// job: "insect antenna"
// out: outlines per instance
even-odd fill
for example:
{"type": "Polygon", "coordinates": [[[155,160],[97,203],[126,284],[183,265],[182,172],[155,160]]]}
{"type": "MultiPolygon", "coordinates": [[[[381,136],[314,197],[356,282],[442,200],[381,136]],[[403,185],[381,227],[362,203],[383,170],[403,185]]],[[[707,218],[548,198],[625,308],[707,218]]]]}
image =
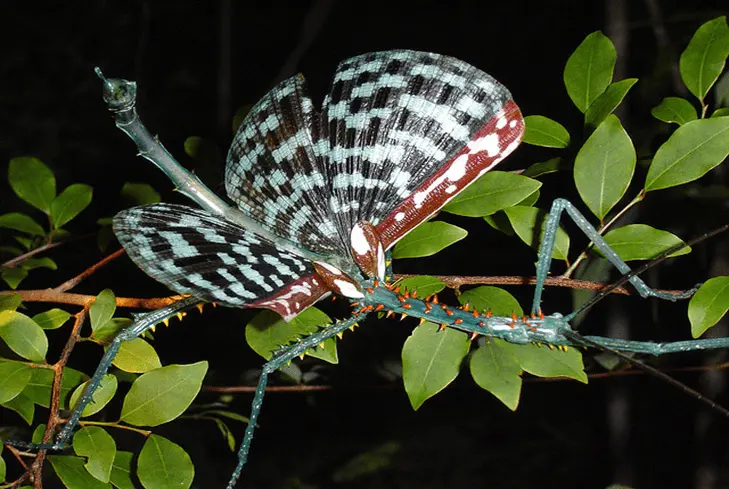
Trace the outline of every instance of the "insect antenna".
{"type": "MultiPolygon", "coordinates": [[[[602,289],[586,302],[573,312],[570,316],[574,317],[594,306],[616,289],[626,284],[632,278],[659,264],[668,258],[674,253],[686,247],[692,246],[728,230],[729,230],[729,224],[725,224],[711,231],[701,235],[685,243],[676,244],[665,251],[652,260],[632,270],[624,275],[614,282],[602,289]]],[[[690,290],[696,291],[697,286],[690,290]]]]}
{"type": "MultiPolygon", "coordinates": [[[[574,331],[564,331],[564,335],[577,344],[607,352],[612,354],[641,370],[658,378],[689,395],[725,416],[729,419],[729,410],[692,388],[679,381],[662,371],[613,348],[608,347],[589,339],[574,331]]],[[[627,283],[631,278],[640,274],[660,263],[677,251],[688,246],[692,246],[728,230],[729,224],[725,224],[711,231],[701,235],[685,243],[680,243],[671,247],[650,261],[624,275],[619,279],[601,290],[592,298],[572,313],[570,317],[575,317],[582,312],[586,311],[608,295],[617,288],[627,283]]],[[[699,286],[695,286],[692,290],[693,292],[699,286]]]]}

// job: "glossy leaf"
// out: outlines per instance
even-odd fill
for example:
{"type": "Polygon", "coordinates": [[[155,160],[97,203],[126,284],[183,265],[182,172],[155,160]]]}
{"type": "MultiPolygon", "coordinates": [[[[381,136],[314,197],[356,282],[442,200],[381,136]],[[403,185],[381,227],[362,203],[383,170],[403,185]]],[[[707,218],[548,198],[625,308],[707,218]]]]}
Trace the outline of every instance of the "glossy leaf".
{"type": "MultiPolygon", "coordinates": [[[[33,374],[31,380],[22,394],[28,397],[36,404],[48,408],[50,400],[54,374],[52,370],[41,368],[33,369],[33,374]]],[[[66,408],[66,400],[73,389],[88,378],[85,374],[69,367],[64,367],[61,387],[60,400],[60,404],[62,408],[66,408]]]]}
{"type": "MultiPolygon", "coordinates": [[[[102,377],[101,382],[93,394],[92,400],[87,405],[80,416],[84,417],[88,417],[102,410],[111,400],[117,391],[118,381],[114,375],[107,374],[102,377]]],[[[83,394],[90,380],[82,384],[75,389],[71,396],[69,404],[72,409],[75,406],[83,394]]]]}
{"type": "Polygon", "coordinates": [[[28,274],[27,270],[21,267],[17,267],[15,268],[7,268],[3,269],[1,274],[2,278],[8,285],[11,289],[15,290],[20,283],[26,278],[28,274]]]}
{"type": "MultiPolygon", "coordinates": [[[[287,323],[277,314],[267,310],[259,312],[246,326],[245,334],[247,343],[257,353],[267,360],[271,358],[273,352],[301,338],[312,334],[332,322],[331,318],[316,307],[309,307],[287,323]]],[[[308,350],[307,354],[320,358],[331,363],[337,363],[336,348],[333,357],[329,355],[323,357],[318,350],[308,350]]],[[[327,351],[326,344],[324,350],[327,351]]]]}
{"type": "Polygon", "coordinates": [[[458,215],[472,217],[480,217],[493,214],[498,211],[518,204],[538,190],[543,184],[530,178],[507,172],[492,171],[485,174],[457,196],[442,209],[447,212],[458,215]]]}
{"type": "Polygon", "coordinates": [[[729,276],[718,276],[710,279],[703,284],[690,300],[688,308],[688,316],[690,321],[692,336],[697,338],[714,325],[724,316],[729,308],[729,276]]]}
{"type": "Polygon", "coordinates": [[[729,51],[729,27],[727,27],[726,18],[722,16],[707,22],[698,28],[687,47],[680,56],[679,69],[683,82],[692,94],[702,101],[723,70],[729,51]]]}
{"type": "Polygon", "coordinates": [[[204,361],[188,365],[172,365],[164,367],[145,373],[136,380],[124,400],[121,415],[121,420],[127,423],[138,426],[157,426],[175,419],[187,409],[199,392],[205,375],[207,371],[208,363],[204,361]]]}
{"type": "Polygon", "coordinates": [[[470,369],[473,379],[478,385],[492,394],[513,411],[518,407],[522,383],[521,374],[522,370],[516,357],[510,349],[503,346],[504,341],[493,337],[487,341],[485,345],[475,351],[470,360],[470,369]]]}
{"type": "Polygon", "coordinates": [[[48,340],[43,330],[32,319],[25,315],[16,311],[0,311],[0,337],[8,346],[14,352],[22,358],[36,362],[44,362],[48,347],[48,340]]]}
{"type": "Polygon", "coordinates": [[[32,235],[39,236],[45,236],[45,230],[34,220],[29,216],[25,214],[14,212],[0,215],[0,228],[12,229],[32,235]]]}
{"type": "Polygon", "coordinates": [[[459,373],[461,364],[468,352],[470,345],[467,334],[450,328],[440,331],[438,325],[426,322],[416,328],[406,341],[402,351],[403,379],[406,392],[410,400],[412,407],[416,410],[429,398],[439,392],[454,380],[459,373]]]}
{"type": "Polygon", "coordinates": [[[15,411],[30,427],[32,424],[34,416],[35,405],[31,399],[22,393],[10,400],[10,401],[0,404],[2,407],[15,411]]]}
{"type": "Polygon", "coordinates": [[[506,343],[504,347],[510,349],[517,358],[522,369],[530,374],[541,377],[568,377],[579,381],[586,384],[588,380],[584,370],[581,353],[575,348],[569,348],[566,352],[558,349],[550,349],[544,346],[539,346],[534,344],[520,345],[514,345],[506,343]]]}
{"type": "MultiPolygon", "coordinates": [[[[504,210],[512,227],[521,240],[534,249],[538,249],[544,230],[544,222],[547,216],[546,212],[538,208],[519,206],[515,206],[504,210]],[[535,230],[539,228],[539,233],[537,236],[535,230]]],[[[557,231],[554,250],[552,254],[553,258],[566,261],[569,250],[569,237],[565,231],[560,227],[557,231]]]]}
{"type": "Polygon", "coordinates": [[[161,196],[151,185],[144,183],[136,183],[126,182],[120,192],[122,197],[134,203],[134,205],[145,205],[161,202],[161,196]]]}
{"type": "Polygon", "coordinates": [[[636,154],[631,140],[616,116],[610,114],[599,126],[588,139],[580,150],[575,160],[574,169],[574,177],[578,192],[589,209],[602,221],[615,204],[622,198],[630,183],[635,169],[636,159],[636,154]]]}
{"type": "Polygon", "coordinates": [[[585,113],[585,125],[593,128],[597,127],[620,105],[630,89],[639,80],[636,78],[629,78],[610,84],[607,88],[589,107],[585,113]]]}
{"type": "Polygon", "coordinates": [[[67,489],[111,489],[111,485],[103,482],[92,476],[85,468],[85,460],[80,457],[57,455],[49,455],[48,458],[54,470],[67,489]]]}
{"type": "MultiPolygon", "coordinates": [[[[653,258],[673,247],[683,242],[680,238],[669,232],[661,230],[642,224],[633,224],[614,229],[607,233],[604,238],[611,247],[624,261],[639,260],[648,260],[653,258]]],[[[685,247],[672,254],[673,257],[690,253],[691,247],[685,247]]]]}
{"type": "Polygon", "coordinates": [[[492,286],[480,286],[463,292],[458,297],[459,302],[463,305],[468,303],[471,309],[485,314],[488,311],[497,316],[510,316],[515,313],[518,316],[523,316],[523,311],[521,306],[517,300],[508,292],[500,288],[492,286]]]}
{"type": "Polygon", "coordinates": [[[338,355],[336,343],[336,339],[333,337],[327,339],[316,347],[307,350],[306,355],[325,361],[332,364],[338,364],[338,355]]]}
{"type": "Polygon", "coordinates": [[[71,314],[61,309],[56,308],[37,314],[32,317],[32,320],[38,324],[42,329],[49,330],[57,329],[67,322],[71,315],[71,314]]]}
{"type": "Polygon", "coordinates": [[[562,158],[558,157],[542,162],[535,163],[529,166],[521,175],[526,177],[535,178],[567,169],[567,166],[562,158]]]}
{"type": "Polygon", "coordinates": [[[698,116],[695,108],[690,102],[682,98],[676,97],[667,97],[662,100],[660,104],[651,110],[651,114],[657,119],[667,123],[677,123],[679,126],[691,121],[696,120],[698,116]]]}
{"type": "Polygon", "coordinates": [[[537,146],[553,148],[565,148],[569,146],[570,140],[570,136],[567,130],[559,123],[547,117],[538,115],[526,116],[524,120],[525,126],[525,130],[522,141],[525,143],[537,146]]]}
{"type": "Polygon", "coordinates": [[[55,178],[52,172],[43,162],[36,158],[30,157],[20,157],[11,159],[8,172],[8,181],[16,195],[26,202],[47,214],[50,214],[51,204],[56,195],[56,185],[55,178]]]}
{"type": "Polygon", "coordinates": [[[106,289],[97,295],[89,310],[89,313],[92,331],[95,331],[103,326],[113,317],[116,307],[116,299],[112,289],[106,289]]]}
{"type": "Polygon", "coordinates": [[[724,117],[729,116],[729,107],[724,107],[714,111],[711,116],[712,118],[719,117],[724,117]]]}
{"type": "Polygon", "coordinates": [[[116,453],[116,444],[114,440],[103,428],[96,426],[89,426],[81,429],[74,434],[73,439],[73,449],[77,455],[88,458],[85,464],[86,470],[95,478],[102,482],[109,482],[113,464],[116,453]]]}
{"type": "Polygon", "coordinates": [[[141,338],[136,338],[131,340],[121,342],[119,350],[113,362],[116,367],[126,372],[137,373],[149,372],[162,366],[159,358],[155,350],[148,342],[141,338]]]}
{"type": "Polygon", "coordinates": [[[113,463],[110,478],[111,484],[118,489],[136,489],[131,476],[133,452],[117,451],[113,463]]]}
{"type": "Polygon", "coordinates": [[[723,161],[729,153],[729,118],[719,117],[688,122],[677,129],[671,136],[658,150],[650,166],[646,179],[645,190],[650,191],[672,187],[698,179],[723,161]]]}
{"type": "Polygon", "coordinates": [[[140,481],[146,489],[187,489],[191,486],[194,476],[194,467],[188,454],[179,446],[163,437],[153,434],[148,439],[141,450],[137,464],[137,473],[140,481]]]}
{"type": "Polygon", "coordinates": [[[402,289],[411,293],[415,292],[418,298],[422,298],[429,297],[440,292],[445,289],[446,285],[437,278],[425,275],[407,278],[396,283],[402,289]]]}
{"type": "Polygon", "coordinates": [[[22,304],[22,300],[19,294],[15,293],[11,294],[6,294],[0,295],[0,311],[15,311],[22,304]]]}
{"type": "Polygon", "coordinates": [[[8,361],[2,361],[0,364],[0,403],[7,403],[19,395],[25,388],[32,378],[32,367],[22,362],[8,361]]]}
{"type": "Polygon", "coordinates": [[[430,256],[455,243],[466,237],[467,231],[456,226],[444,222],[436,221],[421,224],[402,238],[395,246],[392,252],[392,257],[396,259],[407,258],[413,258],[430,256]]]}
{"type": "Polygon", "coordinates": [[[51,219],[54,229],[60,228],[74,218],[81,212],[91,203],[93,192],[92,187],[84,184],[72,184],[54,199],[51,205],[51,219]]]}
{"type": "Polygon", "coordinates": [[[569,96],[577,108],[582,112],[586,112],[592,103],[604,92],[611,82],[616,59],[616,53],[613,43],[605,36],[600,31],[589,34],[569,58],[566,64],[563,75],[563,79],[569,96]]]}

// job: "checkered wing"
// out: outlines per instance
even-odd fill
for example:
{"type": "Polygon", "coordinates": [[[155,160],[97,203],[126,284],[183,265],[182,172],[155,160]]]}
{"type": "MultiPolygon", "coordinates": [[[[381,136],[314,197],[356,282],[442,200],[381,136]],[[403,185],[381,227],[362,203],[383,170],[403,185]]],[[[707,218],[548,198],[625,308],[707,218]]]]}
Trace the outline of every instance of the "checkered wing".
{"type": "Polygon", "coordinates": [[[346,60],[339,65],[329,94],[324,101],[322,115],[323,138],[327,139],[328,157],[326,174],[330,192],[329,208],[339,232],[346,237],[355,223],[365,219],[375,224],[386,249],[417,225],[432,215],[479,176],[493,167],[518,146],[524,127],[522,117],[509,92],[489,75],[459,60],[442,55],[401,50],[371,53],[346,60]]]}
{"type": "Polygon", "coordinates": [[[328,292],[318,279],[311,264],[292,254],[278,249],[265,239],[204,211],[185,206],[169,204],[154,204],[124,210],[114,217],[113,225],[115,234],[133,261],[149,275],[179,293],[184,293],[233,307],[267,307],[290,319],[328,292]]]}

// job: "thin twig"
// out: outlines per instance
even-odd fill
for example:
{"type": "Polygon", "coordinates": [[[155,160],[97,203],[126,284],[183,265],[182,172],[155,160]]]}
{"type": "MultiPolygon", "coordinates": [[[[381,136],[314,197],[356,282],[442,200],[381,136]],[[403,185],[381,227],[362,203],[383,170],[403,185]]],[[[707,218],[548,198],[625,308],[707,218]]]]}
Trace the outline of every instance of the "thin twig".
{"type": "MultiPolygon", "coordinates": [[[[52,289],[41,289],[37,290],[28,290],[0,291],[0,296],[7,295],[17,294],[23,302],[43,302],[84,306],[90,300],[96,297],[92,295],[79,294],[64,292],[57,292],[52,289]]],[[[116,302],[117,307],[148,309],[157,309],[168,305],[181,299],[182,296],[177,295],[168,297],[149,298],[117,297],[116,302]]]]}
{"type": "Polygon", "coordinates": [[[65,240],[60,242],[55,242],[43,245],[11,259],[5,262],[1,265],[2,267],[13,268],[21,263],[37,254],[51,249],[61,245],[65,243],[65,240]]]}
{"type": "Polygon", "coordinates": [[[110,255],[109,255],[87,269],[78,275],[70,279],[51,290],[58,292],[65,292],[75,287],[82,281],[97,271],[97,270],[125,253],[125,249],[121,248],[110,255]]]}

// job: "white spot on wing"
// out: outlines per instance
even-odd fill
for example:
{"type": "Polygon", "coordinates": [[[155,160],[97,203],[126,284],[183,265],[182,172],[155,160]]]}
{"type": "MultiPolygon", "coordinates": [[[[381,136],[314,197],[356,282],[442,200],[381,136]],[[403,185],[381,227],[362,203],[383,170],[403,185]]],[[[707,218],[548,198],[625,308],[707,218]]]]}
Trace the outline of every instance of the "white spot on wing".
{"type": "Polygon", "coordinates": [[[321,261],[315,261],[316,264],[324,268],[334,275],[342,275],[342,271],[337,268],[325,262],[321,261]]]}
{"type": "Polygon", "coordinates": [[[370,247],[363,230],[358,222],[352,229],[351,234],[351,245],[353,250],[359,255],[365,255],[369,251],[370,247]]]}
{"type": "Polygon", "coordinates": [[[342,295],[349,298],[363,298],[364,294],[355,288],[353,284],[347,281],[335,279],[334,284],[339,290],[342,295]]]}
{"type": "Polygon", "coordinates": [[[450,194],[456,191],[457,189],[456,185],[451,185],[445,189],[446,193],[450,194]]]}
{"type": "Polygon", "coordinates": [[[405,213],[403,212],[398,212],[395,216],[395,220],[397,221],[401,221],[405,216],[405,213]]]}

